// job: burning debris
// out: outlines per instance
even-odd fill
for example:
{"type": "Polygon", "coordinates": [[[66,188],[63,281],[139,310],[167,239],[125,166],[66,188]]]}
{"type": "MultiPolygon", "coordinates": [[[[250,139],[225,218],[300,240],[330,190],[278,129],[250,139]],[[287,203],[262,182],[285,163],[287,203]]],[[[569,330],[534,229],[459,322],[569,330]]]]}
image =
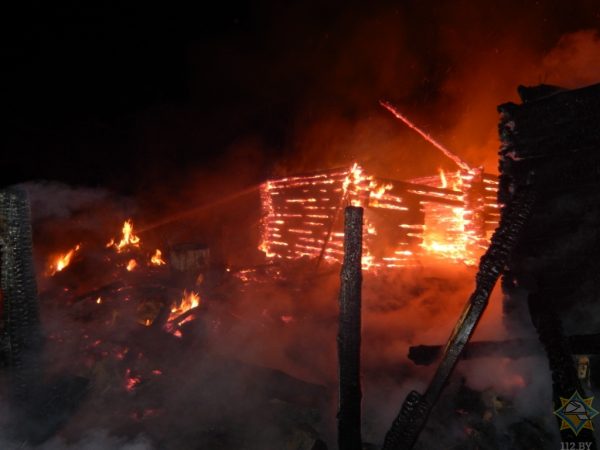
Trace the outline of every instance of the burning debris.
{"type": "Polygon", "coordinates": [[[64,254],[61,254],[52,258],[48,265],[46,273],[47,276],[52,276],[66,268],[71,262],[74,257],[81,247],[78,243],[77,245],[64,254]]]}
{"type": "Polygon", "coordinates": [[[156,266],[159,266],[164,265],[167,263],[163,260],[162,255],[162,253],[160,249],[156,249],[154,254],[153,254],[151,258],[150,263],[156,266]]]}

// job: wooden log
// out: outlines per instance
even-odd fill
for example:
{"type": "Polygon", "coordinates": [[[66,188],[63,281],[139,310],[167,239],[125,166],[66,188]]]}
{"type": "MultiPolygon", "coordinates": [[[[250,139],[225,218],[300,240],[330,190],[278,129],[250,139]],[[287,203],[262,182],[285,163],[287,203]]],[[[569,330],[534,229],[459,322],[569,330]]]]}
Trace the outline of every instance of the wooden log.
{"type": "Polygon", "coordinates": [[[340,450],[361,450],[361,410],[360,361],[361,327],[361,301],[362,271],[361,267],[362,247],[363,209],[358,207],[346,207],[345,214],[344,262],[341,271],[341,285],[339,299],[340,312],[339,317],[338,351],[339,365],[339,399],[338,422],[338,444],[340,450]]]}

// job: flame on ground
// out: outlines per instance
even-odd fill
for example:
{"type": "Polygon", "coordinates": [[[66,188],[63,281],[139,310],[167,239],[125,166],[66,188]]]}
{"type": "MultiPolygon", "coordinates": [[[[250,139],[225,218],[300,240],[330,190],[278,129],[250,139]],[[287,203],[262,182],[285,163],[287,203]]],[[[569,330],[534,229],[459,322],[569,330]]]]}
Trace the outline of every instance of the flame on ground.
{"type": "Polygon", "coordinates": [[[141,241],[139,237],[134,234],[133,227],[133,223],[131,219],[129,219],[124,222],[122,229],[122,237],[119,243],[115,243],[115,241],[113,238],[107,245],[107,247],[113,247],[119,252],[120,252],[129,247],[139,247],[141,241]]]}
{"type": "Polygon", "coordinates": [[[81,249],[81,244],[77,244],[77,245],[65,253],[52,258],[48,266],[47,272],[47,276],[52,276],[68,267],[73,259],[74,255],[81,249]]]}
{"type": "Polygon", "coordinates": [[[162,254],[161,250],[157,249],[156,249],[150,260],[150,264],[157,266],[165,265],[166,263],[162,258],[162,254]]]}
{"type": "Polygon", "coordinates": [[[127,271],[133,271],[137,266],[138,265],[136,260],[134,259],[130,259],[126,267],[127,271]]]}
{"type": "Polygon", "coordinates": [[[172,304],[169,317],[167,322],[171,322],[190,310],[198,307],[200,303],[200,298],[199,294],[193,291],[188,292],[187,290],[184,290],[182,299],[178,302],[172,304]]]}
{"type": "Polygon", "coordinates": [[[126,391],[131,392],[142,382],[141,377],[132,375],[132,373],[131,369],[127,368],[126,370],[124,388],[125,386],[126,391]]]}

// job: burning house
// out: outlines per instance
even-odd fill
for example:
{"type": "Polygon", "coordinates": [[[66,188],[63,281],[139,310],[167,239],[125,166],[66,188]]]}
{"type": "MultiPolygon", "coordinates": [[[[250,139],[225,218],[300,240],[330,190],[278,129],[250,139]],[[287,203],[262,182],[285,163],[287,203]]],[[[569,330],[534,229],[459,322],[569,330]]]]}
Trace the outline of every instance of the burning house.
{"type": "Polygon", "coordinates": [[[346,205],[360,206],[366,208],[363,264],[364,268],[398,268],[418,265],[423,256],[475,264],[497,224],[499,215],[496,200],[497,178],[478,169],[461,171],[406,181],[387,180],[370,175],[358,163],[349,168],[332,170],[269,180],[260,187],[263,211],[261,249],[269,259],[291,260],[303,257],[314,258],[319,264],[322,260],[340,262],[343,255],[343,235],[341,213],[346,205]]]}

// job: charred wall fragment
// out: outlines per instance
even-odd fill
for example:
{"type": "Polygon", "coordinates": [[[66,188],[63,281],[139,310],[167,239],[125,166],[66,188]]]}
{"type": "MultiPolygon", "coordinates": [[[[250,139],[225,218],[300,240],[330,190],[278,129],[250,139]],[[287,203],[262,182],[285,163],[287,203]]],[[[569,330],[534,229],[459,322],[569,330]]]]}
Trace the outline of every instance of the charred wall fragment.
{"type": "Polygon", "coordinates": [[[63,376],[47,381],[42,365],[42,335],[33,254],[29,200],[24,190],[14,187],[0,190],[0,297],[1,301],[0,328],[0,366],[7,371],[9,383],[8,396],[13,423],[12,429],[15,438],[36,445],[49,438],[62,426],[81,399],[87,386],[87,380],[80,377],[69,377],[63,376]]]}
{"type": "Polygon", "coordinates": [[[38,361],[41,343],[41,338],[35,274],[33,263],[29,205],[25,192],[14,188],[10,188],[0,191],[0,287],[2,298],[2,354],[0,361],[10,370],[14,395],[20,399],[26,399],[30,392],[29,385],[39,380],[39,365],[38,361]]]}
{"type": "MultiPolygon", "coordinates": [[[[548,358],[553,380],[554,409],[561,407],[560,398],[569,398],[576,390],[585,396],[574,365],[571,344],[565,335],[597,332],[593,311],[597,311],[600,288],[600,84],[576,90],[567,90],[550,86],[540,86],[533,88],[519,87],[522,104],[507,103],[498,107],[501,117],[499,128],[501,141],[499,199],[501,203],[510,203],[514,192],[522,185],[533,183],[536,187],[537,195],[530,220],[513,255],[503,279],[505,318],[510,327],[531,318],[548,358]]],[[[585,442],[594,440],[592,432],[585,429],[576,436],[569,430],[561,430],[563,440],[585,442]]]]}

